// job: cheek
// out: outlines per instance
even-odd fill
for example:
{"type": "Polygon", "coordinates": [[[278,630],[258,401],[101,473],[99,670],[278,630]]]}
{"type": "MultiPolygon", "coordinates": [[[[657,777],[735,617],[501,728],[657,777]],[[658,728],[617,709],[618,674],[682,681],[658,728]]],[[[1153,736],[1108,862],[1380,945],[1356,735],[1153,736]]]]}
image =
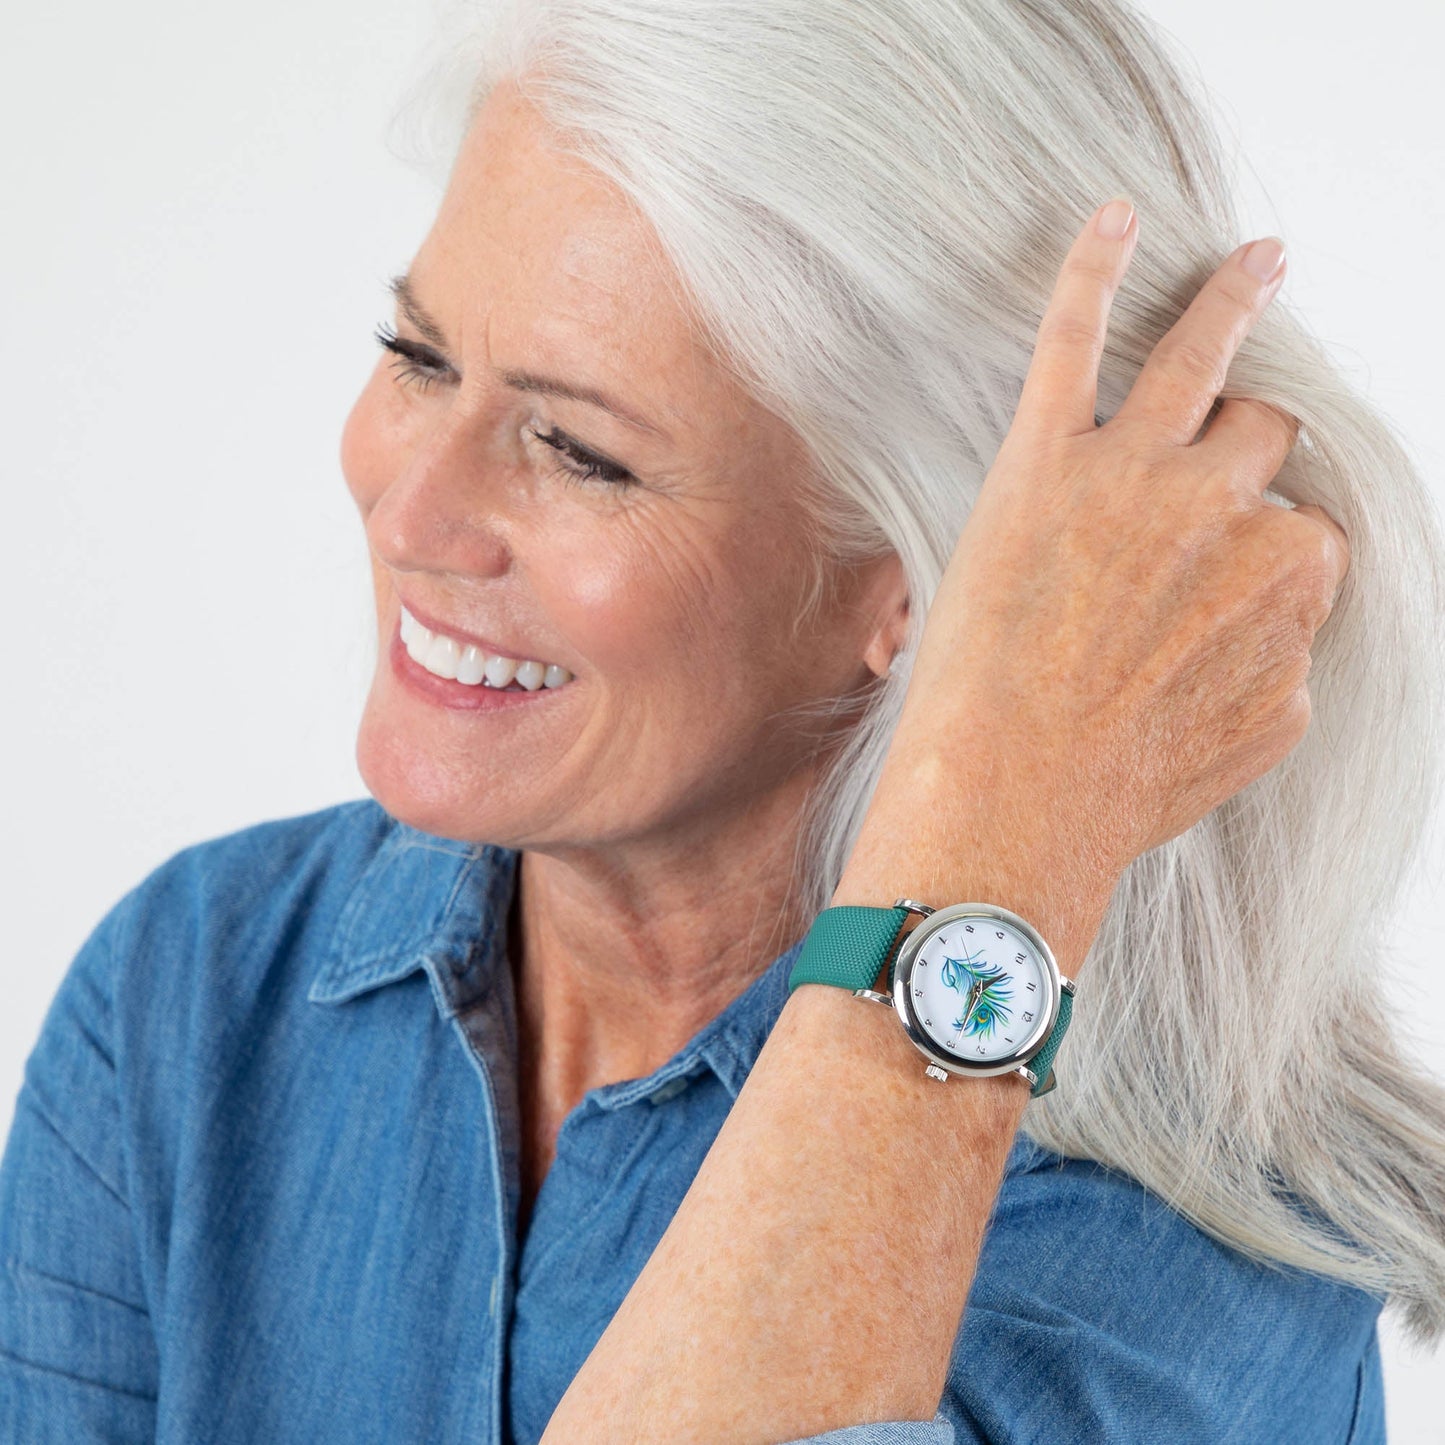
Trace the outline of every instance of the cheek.
{"type": "Polygon", "coordinates": [[[657,508],[591,521],[574,532],[554,528],[547,556],[547,611],[602,677],[618,681],[625,692],[655,708],[661,695],[674,692],[720,718],[758,705],[797,671],[789,623],[795,595],[778,541],[754,534],[743,518],[696,515],[671,498],[657,508]],[[751,680],[746,690],[737,685],[743,676],[751,680]]]}
{"type": "Polygon", "coordinates": [[[595,517],[574,529],[556,526],[556,516],[546,535],[538,537],[527,566],[528,586],[561,635],[567,636],[580,657],[596,669],[600,679],[626,681],[628,687],[666,666],[683,647],[676,591],[663,560],[628,527],[614,518],[600,524],[595,517]]]}

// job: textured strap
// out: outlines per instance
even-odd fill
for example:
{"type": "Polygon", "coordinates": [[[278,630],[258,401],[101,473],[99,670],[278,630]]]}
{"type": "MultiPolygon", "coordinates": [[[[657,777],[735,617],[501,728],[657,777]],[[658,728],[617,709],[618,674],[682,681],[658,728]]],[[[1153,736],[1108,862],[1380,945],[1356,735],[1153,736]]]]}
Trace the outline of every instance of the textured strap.
{"type": "Polygon", "coordinates": [[[822,983],[850,989],[872,988],[886,959],[888,969],[888,988],[892,987],[894,962],[901,942],[900,929],[910,915],[910,909],[869,906],[840,905],[823,909],[817,916],[792,967],[789,980],[789,994],[801,983],[822,983]]]}
{"type": "MultiPolygon", "coordinates": [[[[837,905],[819,912],[789,973],[789,994],[802,983],[819,983],[852,989],[872,989],[885,960],[888,968],[887,987],[891,993],[895,961],[904,936],[902,926],[909,916],[910,909],[854,905],[837,905]]],[[[1033,1098],[1051,1091],[1050,1069],[1070,1022],[1073,997],[1061,989],[1059,1011],[1053,1027],[1041,1050],[1027,1063],[1039,1082],[1030,1090],[1033,1098]]]]}
{"type": "Polygon", "coordinates": [[[1042,1048],[1028,1063],[1027,1067],[1035,1074],[1038,1082],[1031,1090],[1031,1097],[1037,1097],[1051,1090],[1050,1075],[1053,1061],[1070,1022],[1073,1003],[1073,996],[1061,988],[1059,1011],[1054,1025],[1042,1048]]]}

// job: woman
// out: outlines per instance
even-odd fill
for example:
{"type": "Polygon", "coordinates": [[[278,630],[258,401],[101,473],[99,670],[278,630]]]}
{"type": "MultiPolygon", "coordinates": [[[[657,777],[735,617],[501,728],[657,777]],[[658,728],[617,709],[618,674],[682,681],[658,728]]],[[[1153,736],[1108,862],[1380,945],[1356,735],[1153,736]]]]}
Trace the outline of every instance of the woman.
{"type": "Polygon", "coordinates": [[[72,963],[30,1058],[0,1176],[6,1291],[0,1319],[0,1425],[16,1440],[898,1441],[1383,1439],[1375,1318],[1388,1297],[1424,1338],[1445,1320],[1445,1115],[1439,1090],[1398,1056],[1375,998],[1375,932],[1434,801],[1445,543],[1401,449],[1273,300],[1286,270],[1274,239],[1236,246],[1208,134],[1148,32],[1112,4],[580,1],[498,11],[472,64],[481,80],[435,222],[394,289],[384,354],[346,423],[341,459],[373,563],[380,653],[356,748],[371,798],[211,840],[177,854],[116,904],[72,963]],[[1032,924],[1079,993],[1053,1091],[1035,1101],[1016,1074],[931,1078],[896,1016],[794,973],[820,913],[896,901],[996,903],[1032,924]]]}

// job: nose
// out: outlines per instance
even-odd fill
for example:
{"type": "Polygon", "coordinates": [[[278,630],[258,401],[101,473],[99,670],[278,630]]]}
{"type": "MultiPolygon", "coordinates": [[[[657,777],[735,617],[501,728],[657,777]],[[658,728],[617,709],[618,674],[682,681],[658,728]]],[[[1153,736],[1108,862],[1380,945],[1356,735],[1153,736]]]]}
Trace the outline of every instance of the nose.
{"type": "Polygon", "coordinates": [[[420,571],[475,577],[499,574],[506,569],[509,556],[504,515],[499,504],[503,475],[496,458],[489,458],[478,436],[475,420],[452,414],[439,420],[386,485],[366,518],[365,528],[370,547],[381,561],[397,572],[420,571]]]}

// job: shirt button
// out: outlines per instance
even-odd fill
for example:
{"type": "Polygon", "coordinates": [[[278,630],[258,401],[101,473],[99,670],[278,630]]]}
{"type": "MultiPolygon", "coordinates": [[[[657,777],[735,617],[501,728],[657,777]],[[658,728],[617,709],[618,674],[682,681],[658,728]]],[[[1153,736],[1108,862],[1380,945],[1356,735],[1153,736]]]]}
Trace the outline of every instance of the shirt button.
{"type": "Polygon", "coordinates": [[[687,1075],[681,1075],[670,1080],[647,1096],[652,1104],[658,1105],[674,1097],[685,1089],[691,1081],[691,1077],[687,1075]]]}

